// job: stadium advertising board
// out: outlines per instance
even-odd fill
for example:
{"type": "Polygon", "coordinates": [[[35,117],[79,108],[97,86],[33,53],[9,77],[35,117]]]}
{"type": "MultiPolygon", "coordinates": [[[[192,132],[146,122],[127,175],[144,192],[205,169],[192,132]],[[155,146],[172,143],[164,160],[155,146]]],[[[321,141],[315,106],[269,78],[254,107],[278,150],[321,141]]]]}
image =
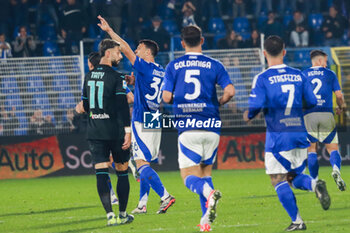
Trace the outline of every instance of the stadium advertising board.
{"type": "Polygon", "coordinates": [[[241,136],[221,136],[218,150],[217,159],[217,169],[247,169],[264,168],[264,151],[265,133],[259,133],[257,134],[252,134],[241,136]]]}
{"type": "MultiPolygon", "coordinates": [[[[17,137],[0,137],[0,179],[15,179],[32,178],[46,176],[83,175],[90,174],[94,174],[93,163],[86,139],[84,134],[70,134],[72,135],[17,137]]],[[[214,169],[247,169],[264,168],[264,153],[265,133],[259,130],[247,132],[223,132],[219,144],[217,161],[214,165],[214,169]]],[[[175,130],[163,131],[160,151],[158,158],[159,164],[151,165],[158,171],[171,171],[178,170],[177,139],[178,135],[175,130]]],[[[350,165],[350,130],[341,130],[339,134],[340,149],[343,165],[350,165]]],[[[329,156],[324,146],[318,147],[318,157],[320,165],[324,165],[329,166],[329,156]]]]}
{"type": "Polygon", "coordinates": [[[26,142],[6,145],[0,145],[0,179],[33,178],[43,176],[64,168],[64,166],[61,153],[58,145],[58,141],[56,137],[49,137],[30,142],[26,142]]]}

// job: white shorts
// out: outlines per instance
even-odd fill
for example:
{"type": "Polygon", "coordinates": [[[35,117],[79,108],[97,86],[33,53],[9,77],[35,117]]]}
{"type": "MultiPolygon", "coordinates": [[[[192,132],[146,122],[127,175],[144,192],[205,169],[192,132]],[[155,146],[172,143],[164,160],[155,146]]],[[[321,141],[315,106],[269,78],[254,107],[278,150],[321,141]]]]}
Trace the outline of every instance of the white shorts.
{"type": "Polygon", "coordinates": [[[178,155],[179,168],[185,168],[194,166],[203,163],[209,165],[213,164],[216,158],[218,146],[219,145],[220,137],[217,133],[207,131],[199,130],[189,130],[181,133],[178,139],[178,149],[179,157],[178,155]]]}
{"type": "Polygon", "coordinates": [[[133,157],[134,160],[144,160],[148,162],[158,162],[158,155],[160,146],[161,138],[161,129],[144,129],[143,127],[143,123],[137,122],[132,122],[132,141],[131,141],[133,157]]]}
{"type": "Polygon", "coordinates": [[[313,112],[315,113],[310,113],[304,116],[305,126],[308,132],[308,136],[309,140],[313,143],[317,142],[317,141],[329,144],[332,143],[338,143],[338,139],[336,129],[336,125],[333,114],[329,112],[313,112]]]}
{"type": "Polygon", "coordinates": [[[288,151],[283,151],[275,153],[270,152],[266,152],[265,155],[265,160],[266,174],[285,174],[289,172],[295,172],[296,174],[300,174],[304,171],[306,166],[307,152],[307,148],[295,148],[295,149],[288,151]]]}

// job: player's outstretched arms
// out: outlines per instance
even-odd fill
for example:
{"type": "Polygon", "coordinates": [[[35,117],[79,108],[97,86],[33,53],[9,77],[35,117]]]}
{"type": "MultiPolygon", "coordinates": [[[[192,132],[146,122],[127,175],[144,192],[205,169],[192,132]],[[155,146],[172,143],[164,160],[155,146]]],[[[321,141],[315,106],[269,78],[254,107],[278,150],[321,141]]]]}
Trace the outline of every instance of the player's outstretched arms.
{"type": "Polygon", "coordinates": [[[223,105],[229,101],[235,94],[235,89],[233,85],[231,84],[227,85],[224,89],[224,92],[222,97],[220,98],[219,103],[221,105],[223,105]]]}
{"type": "Polygon", "coordinates": [[[162,94],[163,101],[166,103],[171,103],[173,98],[173,96],[171,92],[164,90],[162,94]]]}
{"type": "Polygon", "coordinates": [[[107,32],[112,39],[120,43],[120,49],[122,53],[126,56],[131,63],[133,65],[134,65],[136,58],[136,56],[132,49],[130,48],[129,44],[125,41],[116,33],[113,30],[109,25],[107,21],[101,16],[99,14],[98,18],[100,21],[101,22],[97,25],[104,31],[107,32]]]}
{"type": "Polygon", "coordinates": [[[344,97],[341,91],[339,90],[337,91],[335,91],[336,98],[336,102],[338,106],[336,110],[336,114],[338,115],[342,115],[340,114],[345,110],[346,106],[344,99],[344,97]]]}

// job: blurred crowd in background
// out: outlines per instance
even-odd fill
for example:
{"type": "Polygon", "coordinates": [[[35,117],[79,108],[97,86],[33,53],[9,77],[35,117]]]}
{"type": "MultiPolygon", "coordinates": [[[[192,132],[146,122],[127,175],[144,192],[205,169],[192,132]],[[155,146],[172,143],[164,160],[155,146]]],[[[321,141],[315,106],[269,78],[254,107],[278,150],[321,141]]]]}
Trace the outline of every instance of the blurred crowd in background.
{"type": "Polygon", "coordinates": [[[83,40],[92,43],[105,37],[104,33],[100,31],[97,25],[97,16],[101,15],[106,18],[116,32],[121,34],[131,45],[135,45],[142,38],[149,38],[158,42],[162,52],[171,50],[170,37],[179,35],[182,27],[192,24],[200,26],[208,39],[204,49],[222,49],[256,47],[260,46],[260,33],[264,33],[266,37],[273,34],[282,36],[286,41],[288,46],[303,47],[316,45],[329,46],[347,45],[349,36],[350,1],[346,0],[195,0],[189,1],[183,0],[0,0],[0,58],[19,57],[79,54],[79,41],[83,40]]]}

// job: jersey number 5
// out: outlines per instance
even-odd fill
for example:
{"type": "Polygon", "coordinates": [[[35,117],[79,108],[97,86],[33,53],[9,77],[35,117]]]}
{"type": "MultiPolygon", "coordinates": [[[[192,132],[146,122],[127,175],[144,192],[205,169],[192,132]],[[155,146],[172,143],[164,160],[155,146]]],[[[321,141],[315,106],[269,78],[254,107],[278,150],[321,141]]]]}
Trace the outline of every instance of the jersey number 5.
{"type": "Polygon", "coordinates": [[[286,84],[288,85],[283,85],[281,86],[283,94],[284,93],[290,92],[289,93],[287,103],[286,110],[285,108],[285,113],[283,113],[287,116],[289,116],[291,112],[292,107],[294,100],[295,86],[292,84],[286,84]]]}
{"type": "Polygon", "coordinates": [[[96,87],[98,87],[98,97],[97,95],[98,105],[99,109],[103,109],[103,98],[104,82],[102,81],[88,81],[88,85],[90,88],[90,96],[89,100],[90,104],[90,108],[93,109],[95,108],[95,97],[96,87]]]}
{"type": "Polygon", "coordinates": [[[194,85],[194,91],[192,94],[186,93],[184,97],[188,100],[193,100],[197,98],[200,95],[201,85],[200,81],[196,78],[191,76],[195,75],[198,76],[200,75],[200,70],[186,70],[185,77],[185,82],[188,83],[193,83],[194,85]]]}

